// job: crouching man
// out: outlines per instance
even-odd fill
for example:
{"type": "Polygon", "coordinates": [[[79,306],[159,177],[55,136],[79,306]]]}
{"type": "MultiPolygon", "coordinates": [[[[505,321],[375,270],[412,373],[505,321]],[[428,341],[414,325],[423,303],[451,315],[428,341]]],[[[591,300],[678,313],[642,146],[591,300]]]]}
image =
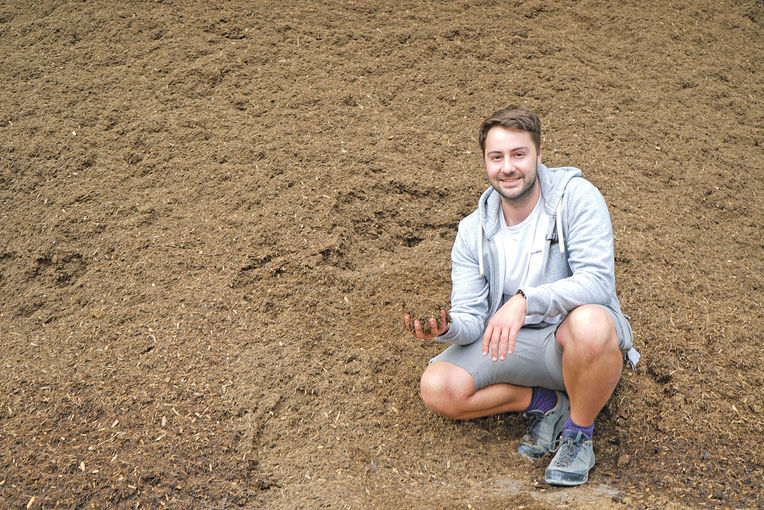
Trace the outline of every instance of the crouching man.
{"type": "MultiPolygon", "coordinates": [[[[414,322],[414,337],[453,344],[431,361],[421,377],[421,395],[428,408],[452,419],[467,419],[507,412],[523,412],[528,425],[517,452],[531,459],[555,453],[544,475],[547,484],[578,485],[586,482],[595,460],[592,441],[595,419],[613,392],[621,376],[624,357],[634,366],[640,357],[632,347],[632,333],[628,319],[621,311],[615,288],[613,236],[608,210],[601,193],[573,167],[548,168],[541,163],[541,131],[539,118],[523,107],[511,107],[495,112],[483,122],[478,135],[490,187],[480,197],[477,209],[460,222],[452,254],[451,322],[438,327],[434,318],[430,319],[431,333],[425,334],[418,320],[414,322]]],[[[412,319],[407,315],[403,317],[407,328],[412,319]]]]}

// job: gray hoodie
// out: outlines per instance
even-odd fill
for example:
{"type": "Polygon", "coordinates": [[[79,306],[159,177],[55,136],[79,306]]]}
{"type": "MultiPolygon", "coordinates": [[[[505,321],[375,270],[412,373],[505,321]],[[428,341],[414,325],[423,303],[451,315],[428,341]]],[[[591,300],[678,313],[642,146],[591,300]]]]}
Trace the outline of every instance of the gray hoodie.
{"type": "MultiPolygon", "coordinates": [[[[589,182],[581,177],[581,170],[572,167],[548,168],[540,163],[537,169],[543,200],[542,213],[550,217],[544,253],[544,282],[539,286],[521,288],[527,297],[526,314],[551,317],[568,312],[578,306],[586,304],[601,304],[622,315],[615,287],[613,233],[607,206],[600,192],[589,182]]],[[[480,197],[478,208],[460,222],[452,253],[451,328],[436,341],[465,345],[480,339],[489,320],[502,305],[504,275],[497,253],[497,234],[500,230],[499,213],[500,195],[490,187],[480,197]]],[[[623,349],[633,367],[640,356],[629,345],[623,349]]]]}

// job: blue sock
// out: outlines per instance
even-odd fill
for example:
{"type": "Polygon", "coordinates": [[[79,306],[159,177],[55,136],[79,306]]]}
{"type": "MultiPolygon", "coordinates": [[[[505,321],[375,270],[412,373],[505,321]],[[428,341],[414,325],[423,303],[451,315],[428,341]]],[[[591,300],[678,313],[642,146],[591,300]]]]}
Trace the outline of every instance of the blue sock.
{"type": "Polygon", "coordinates": [[[530,404],[525,412],[539,411],[543,413],[546,413],[555,408],[559,399],[555,391],[533,386],[532,391],[532,396],[530,404]]]}
{"type": "Polygon", "coordinates": [[[568,417],[564,425],[563,430],[563,435],[567,431],[572,431],[574,435],[578,431],[582,432],[587,438],[587,439],[591,440],[593,435],[594,423],[587,427],[583,427],[576,424],[568,417]]]}

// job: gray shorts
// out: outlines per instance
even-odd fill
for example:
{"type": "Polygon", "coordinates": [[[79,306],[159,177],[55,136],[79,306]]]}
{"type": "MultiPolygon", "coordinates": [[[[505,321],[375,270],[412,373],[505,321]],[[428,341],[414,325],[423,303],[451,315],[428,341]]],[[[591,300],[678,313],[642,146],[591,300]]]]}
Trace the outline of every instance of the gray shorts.
{"type": "MultiPolygon", "coordinates": [[[[528,387],[538,386],[549,389],[565,391],[565,387],[562,372],[562,348],[556,343],[555,334],[559,324],[551,325],[543,324],[526,326],[518,332],[514,351],[503,360],[492,361],[490,355],[482,355],[482,339],[467,345],[452,345],[429,362],[449,362],[462,368],[472,375],[476,390],[497,383],[506,383],[528,387]]],[[[633,334],[627,317],[614,311],[607,307],[602,306],[609,314],[615,323],[620,349],[625,354],[632,346],[633,334]]]]}

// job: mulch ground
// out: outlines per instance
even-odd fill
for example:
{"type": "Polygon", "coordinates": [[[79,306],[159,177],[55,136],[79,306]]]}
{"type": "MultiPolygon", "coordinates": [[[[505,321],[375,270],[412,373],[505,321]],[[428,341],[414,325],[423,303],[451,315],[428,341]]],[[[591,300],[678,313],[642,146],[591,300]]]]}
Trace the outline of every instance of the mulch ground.
{"type": "Polygon", "coordinates": [[[760,1],[502,2],[53,2],[0,3],[0,361],[0,506],[10,508],[319,508],[551,508],[760,507],[763,475],[762,335],[764,180],[762,169],[762,5],[760,1]],[[604,193],[615,229],[618,291],[643,359],[636,372],[626,373],[595,427],[597,462],[587,487],[555,489],[543,484],[544,462],[530,463],[514,453],[523,425],[517,414],[454,423],[431,414],[418,398],[418,377],[442,345],[416,341],[402,327],[401,302],[448,303],[450,255],[458,221],[472,210],[487,185],[476,140],[476,127],[488,113],[512,103],[526,104],[541,116],[544,129],[542,160],[549,166],[576,165],[604,193]]]}

